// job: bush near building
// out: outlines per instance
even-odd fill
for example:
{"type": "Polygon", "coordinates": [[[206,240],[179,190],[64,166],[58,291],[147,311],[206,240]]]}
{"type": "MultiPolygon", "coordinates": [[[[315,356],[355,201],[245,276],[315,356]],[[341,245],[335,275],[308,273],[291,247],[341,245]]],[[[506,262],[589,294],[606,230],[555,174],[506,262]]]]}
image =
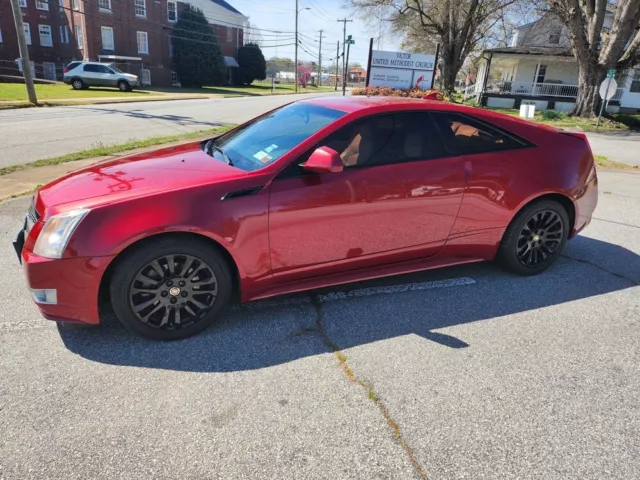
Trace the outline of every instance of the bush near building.
{"type": "Polygon", "coordinates": [[[238,52],[239,78],[240,83],[244,85],[250,85],[256,80],[266,80],[266,60],[260,48],[257,44],[250,43],[239,48],[238,52]]]}
{"type": "Polygon", "coordinates": [[[352,95],[369,96],[387,96],[411,98],[421,98],[428,97],[431,99],[443,101],[446,99],[443,93],[437,90],[424,90],[415,88],[411,89],[396,89],[389,87],[365,87],[363,88],[356,88],[352,89],[352,95]]]}
{"type": "Polygon", "coordinates": [[[174,27],[171,40],[173,48],[173,59],[175,70],[183,87],[201,87],[207,85],[222,85],[224,78],[224,62],[221,48],[218,42],[216,34],[201,10],[186,3],[184,10],[180,12],[180,17],[174,27]]]}

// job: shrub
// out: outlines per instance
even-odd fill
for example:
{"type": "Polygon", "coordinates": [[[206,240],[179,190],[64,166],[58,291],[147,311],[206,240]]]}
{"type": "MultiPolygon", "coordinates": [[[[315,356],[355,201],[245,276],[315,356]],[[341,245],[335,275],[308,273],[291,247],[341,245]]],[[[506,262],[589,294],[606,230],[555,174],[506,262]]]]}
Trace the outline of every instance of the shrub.
{"type": "Polygon", "coordinates": [[[446,100],[444,95],[439,90],[422,90],[417,88],[407,89],[394,89],[390,87],[366,87],[364,88],[356,88],[352,89],[352,95],[365,96],[388,96],[410,98],[419,98],[428,97],[435,100],[444,101],[446,100]]]}
{"type": "Polygon", "coordinates": [[[255,80],[262,80],[266,79],[266,62],[263,54],[260,48],[257,44],[250,43],[243,46],[238,49],[239,79],[242,84],[250,85],[255,80]]]}
{"type": "Polygon", "coordinates": [[[542,111],[541,115],[544,120],[561,120],[567,117],[566,113],[553,110],[546,110],[542,111]]]}
{"type": "Polygon", "coordinates": [[[197,8],[187,4],[174,27],[174,32],[171,38],[173,49],[173,65],[183,87],[200,87],[204,85],[216,85],[222,83],[224,76],[224,65],[222,52],[217,40],[216,34],[201,10],[197,8]]]}

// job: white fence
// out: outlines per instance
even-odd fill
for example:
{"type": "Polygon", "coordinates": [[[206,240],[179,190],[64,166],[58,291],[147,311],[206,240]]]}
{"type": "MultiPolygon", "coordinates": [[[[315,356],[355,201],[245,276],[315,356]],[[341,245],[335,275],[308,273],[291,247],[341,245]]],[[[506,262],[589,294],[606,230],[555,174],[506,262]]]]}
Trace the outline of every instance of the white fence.
{"type": "MultiPolygon", "coordinates": [[[[575,98],[578,94],[578,85],[555,84],[547,83],[528,83],[501,81],[497,81],[488,83],[486,88],[485,93],[491,93],[517,95],[542,96],[547,96],[569,98],[575,98]]],[[[619,100],[622,95],[623,91],[620,87],[612,99],[613,100],[619,100]]]]}

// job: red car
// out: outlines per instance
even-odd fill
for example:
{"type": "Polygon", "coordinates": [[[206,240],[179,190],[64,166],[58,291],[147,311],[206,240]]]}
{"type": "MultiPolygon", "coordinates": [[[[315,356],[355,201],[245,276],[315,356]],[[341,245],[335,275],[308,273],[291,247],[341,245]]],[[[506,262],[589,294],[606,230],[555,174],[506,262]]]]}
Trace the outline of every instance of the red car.
{"type": "Polygon", "coordinates": [[[457,264],[497,259],[509,271],[526,276],[544,271],[560,256],[566,241],[588,225],[597,202],[597,180],[592,153],[584,135],[556,130],[488,111],[442,102],[403,98],[323,97],[292,103],[258,117],[214,139],[127,157],[81,169],[40,189],[14,244],[25,270],[28,284],[40,311],[47,319],[99,324],[99,305],[109,300],[121,323],[140,335],[157,339],[175,339],[190,336],[211,325],[230,300],[245,302],[291,292],[457,264]]]}

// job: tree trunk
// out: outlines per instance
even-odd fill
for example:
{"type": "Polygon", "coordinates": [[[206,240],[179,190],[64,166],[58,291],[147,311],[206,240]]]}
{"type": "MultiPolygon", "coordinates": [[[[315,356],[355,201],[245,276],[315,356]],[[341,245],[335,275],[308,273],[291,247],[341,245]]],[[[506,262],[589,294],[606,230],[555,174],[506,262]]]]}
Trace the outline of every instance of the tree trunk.
{"type": "Polygon", "coordinates": [[[605,71],[600,65],[590,68],[588,62],[581,62],[579,65],[579,81],[578,94],[574,108],[571,113],[573,115],[583,117],[597,116],[598,112],[598,106],[600,98],[598,93],[599,87],[605,76],[605,71]]]}

